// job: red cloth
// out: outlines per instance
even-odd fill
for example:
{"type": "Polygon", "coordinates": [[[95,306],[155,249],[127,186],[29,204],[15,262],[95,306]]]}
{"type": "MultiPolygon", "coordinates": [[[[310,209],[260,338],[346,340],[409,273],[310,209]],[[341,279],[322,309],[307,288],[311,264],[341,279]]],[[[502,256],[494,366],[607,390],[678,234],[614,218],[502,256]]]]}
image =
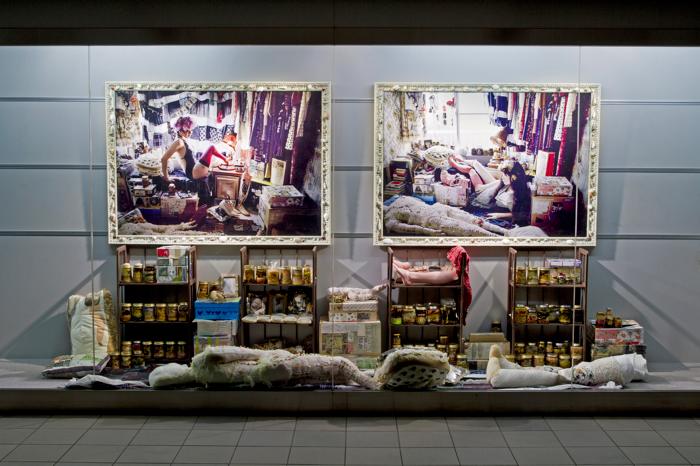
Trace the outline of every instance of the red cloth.
{"type": "MultiPolygon", "coordinates": [[[[452,264],[456,272],[460,275],[462,264],[464,261],[463,285],[466,290],[464,301],[462,304],[464,320],[466,320],[467,311],[472,301],[472,289],[469,274],[469,267],[470,257],[465,249],[460,246],[454,246],[447,254],[447,258],[452,264]]],[[[463,325],[467,322],[463,321],[463,325]]]]}

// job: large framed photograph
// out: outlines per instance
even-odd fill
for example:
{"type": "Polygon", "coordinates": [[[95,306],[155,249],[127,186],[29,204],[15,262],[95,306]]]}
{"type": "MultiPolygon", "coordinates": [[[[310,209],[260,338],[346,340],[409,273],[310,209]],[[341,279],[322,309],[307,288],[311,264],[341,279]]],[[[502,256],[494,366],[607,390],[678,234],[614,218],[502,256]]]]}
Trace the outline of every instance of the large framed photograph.
{"type": "Polygon", "coordinates": [[[328,83],[134,83],[108,82],[106,86],[108,213],[109,242],[115,244],[260,244],[269,245],[306,244],[330,244],[331,218],[330,87],[328,83]]]}
{"type": "Polygon", "coordinates": [[[375,245],[439,246],[455,244],[489,246],[594,246],[596,241],[596,222],[600,113],[600,86],[595,84],[440,84],[376,83],[375,88],[375,128],[373,236],[375,245]]]}

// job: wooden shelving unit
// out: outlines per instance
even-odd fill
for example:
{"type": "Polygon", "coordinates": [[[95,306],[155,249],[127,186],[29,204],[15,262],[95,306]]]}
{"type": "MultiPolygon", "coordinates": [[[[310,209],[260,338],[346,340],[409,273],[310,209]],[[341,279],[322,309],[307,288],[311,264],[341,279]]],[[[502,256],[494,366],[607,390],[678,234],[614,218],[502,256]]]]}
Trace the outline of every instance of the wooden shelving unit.
{"type": "Polygon", "coordinates": [[[186,283],[137,283],[121,281],[121,267],[126,262],[139,261],[143,264],[156,261],[155,246],[130,246],[122,245],[117,248],[117,311],[120,316],[122,303],[170,303],[189,302],[188,321],[176,321],[154,322],[136,321],[120,322],[120,346],[122,340],[132,341],[136,340],[145,341],[187,341],[187,359],[150,359],[145,362],[155,364],[173,362],[189,362],[193,354],[193,346],[194,326],[193,322],[195,290],[197,280],[196,275],[197,252],[195,246],[190,246],[188,250],[188,279],[186,283]]]}
{"type": "Polygon", "coordinates": [[[239,329],[241,341],[244,346],[250,346],[254,343],[252,339],[255,327],[262,328],[263,340],[274,337],[283,338],[291,344],[301,344],[304,338],[305,330],[311,328],[312,344],[312,351],[317,353],[319,321],[319,313],[317,307],[317,247],[296,247],[292,246],[280,247],[259,247],[245,246],[240,249],[241,265],[240,275],[241,279],[241,319],[247,315],[247,302],[248,294],[255,291],[269,292],[275,290],[286,292],[289,299],[295,289],[310,291],[313,309],[312,314],[312,324],[269,322],[246,323],[241,320],[239,329]],[[304,255],[311,255],[312,267],[312,285],[278,285],[243,283],[244,266],[250,264],[251,251],[264,251],[264,257],[273,258],[281,258],[291,261],[296,257],[300,257],[304,255]],[[289,341],[291,332],[295,341],[289,341]],[[293,327],[293,332],[288,331],[293,327]]]}
{"type": "Polygon", "coordinates": [[[447,253],[450,248],[397,248],[387,247],[388,288],[387,301],[387,337],[385,345],[389,349],[392,344],[392,337],[394,333],[401,333],[402,345],[432,343],[442,335],[450,335],[450,343],[458,343],[460,354],[463,350],[463,325],[466,319],[467,310],[463,308],[466,291],[463,286],[464,264],[461,264],[459,277],[457,281],[443,285],[417,284],[407,285],[395,282],[394,277],[393,262],[394,258],[418,264],[422,261],[437,261],[441,264],[447,263],[447,253]],[[457,306],[458,323],[452,324],[411,324],[391,325],[391,310],[393,304],[424,304],[430,302],[440,304],[440,298],[454,298],[457,306]]]}
{"type": "Polygon", "coordinates": [[[588,261],[589,251],[582,248],[577,248],[575,256],[571,255],[565,256],[565,251],[572,251],[558,249],[538,250],[509,248],[508,259],[508,290],[507,333],[510,337],[511,353],[516,342],[531,342],[546,341],[561,342],[568,339],[572,343],[580,343],[583,349],[584,359],[587,353],[585,331],[588,313],[587,307],[588,261]],[[578,259],[581,263],[580,283],[571,284],[522,284],[516,282],[516,269],[523,266],[535,268],[542,265],[545,257],[550,258],[568,257],[578,259]],[[515,304],[524,304],[530,306],[541,304],[572,305],[581,305],[581,314],[572,312],[572,320],[570,324],[555,323],[532,323],[518,324],[514,323],[515,304]]]}

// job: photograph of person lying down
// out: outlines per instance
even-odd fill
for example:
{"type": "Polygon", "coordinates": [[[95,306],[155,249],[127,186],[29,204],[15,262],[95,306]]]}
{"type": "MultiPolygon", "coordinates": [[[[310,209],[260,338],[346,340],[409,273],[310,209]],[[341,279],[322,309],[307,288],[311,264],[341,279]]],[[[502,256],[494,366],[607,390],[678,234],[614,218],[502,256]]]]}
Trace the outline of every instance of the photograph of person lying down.
{"type": "Polygon", "coordinates": [[[322,201],[329,193],[324,192],[324,160],[330,160],[327,148],[322,147],[322,131],[327,122],[322,121],[323,94],[329,88],[319,85],[313,88],[298,86],[300,90],[278,90],[240,85],[240,90],[168,90],[167,86],[146,90],[139,88],[114,90],[112,97],[114,116],[113,174],[117,188],[109,195],[118,222],[110,236],[112,242],[127,242],[131,239],[156,236],[193,243],[223,239],[233,243],[238,239],[255,243],[257,238],[272,237],[303,239],[319,244],[324,241],[322,201]]]}
{"type": "Polygon", "coordinates": [[[587,211],[596,191],[589,195],[589,181],[597,179],[597,170],[591,171],[591,131],[598,118],[598,88],[589,86],[586,92],[563,91],[485,92],[398,90],[387,85],[379,95],[376,111],[381,113],[381,135],[377,137],[376,164],[381,163],[381,189],[377,189],[378,203],[384,209],[376,218],[382,218],[383,225],[375,227],[375,240],[393,242],[396,237],[433,239],[459,237],[469,239],[498,238],[574,238],[591,241],[595,234],[587,211]]]}

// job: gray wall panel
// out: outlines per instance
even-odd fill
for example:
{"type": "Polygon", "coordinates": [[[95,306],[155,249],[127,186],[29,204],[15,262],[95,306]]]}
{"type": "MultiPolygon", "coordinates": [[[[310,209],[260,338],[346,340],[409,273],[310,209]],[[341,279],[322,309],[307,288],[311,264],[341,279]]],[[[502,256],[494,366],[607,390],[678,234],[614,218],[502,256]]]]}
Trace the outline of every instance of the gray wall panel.
{"type": "Polygon", "coordinates": [[[697,333],[700,296],[700,241],[601,240],[593,251],[590,260],[589,278],[590,286],[589,296],[591,313],[609,307],[621,315],[638,320],[645,328],[645,336],[650,362],[679,362],[697,361],[700,354],[700,338],[697,333]]]}
{"type": "Polygon", "coordinates": [[[583,47],[581,54],[581,82],[602,83],[602,99],[661,100],[700,100],[700,88],[696,85],[700,74],[696,65],[700,60],[700,48],[665,47],[583,47]]]}
{"type": "Polygon", "coordinates": [[[0,47],[0,97],[69,97],[86,96],[88,91],[87,72],[87,47],[72,46],[68,47],[32,46],[28,47],[0,47]]]}
{"type": "MultiPolygon", "coordinates": [[[[39,358],[49,358],[57,355],[70,353],[70,340],[65,311],[68,297],[73,294],[85,294],[91,291],[91,279],[89,238],[0,237],[0,260],[6,264],[12,264],[12,273],[3,274],[2,287],[3,304],[0,310],[0,357],[39,358]]],[[[95,243],[95,290],[105,286],[114,291],[114,257],[103,238],[95,243]]]]}
{"type": "Polygon", "coordinates": [[[578,67],[578,49],[574,47],[530,47],[414,46],[410,47],[394,46],[337,46],[335,50],[334,93],[336,98],[364,98],[373,96],[373,83],[377,81],[396,82],[501,82],[533,82],[576,82],[578,67]]]}
{"type": "Polygon", "coordinates": [[[608,234],[700,235],[700,218],[697,214],[697,207],[700,203],[700,190],[698,186],[699,174],[637,173],[601,173],[599,191],[601,196],[598,202],[598,234],[608,234]]]}
{"type": "MultiPolygon", "coordinates": [[[[89,231],[90,172],[86,170],[26,170],[9,169],[0,171],[0,197],[8,201],[3,210],[2,230],[81,231],[89,231]]],[[[94,225],[96,231],[106,231],[106,179],[105,170],[94,170],[94,225]]]]}
{"type": "Polygon", "coordinates": [[[106,47],[95,46],[90,48],[91,58],[91,87],[93,96],[104,96],[104,81],[205,81],[210,82],[223,81],[330,81],[332,77],[332,48],[328,46],[189,46],[151,47],[147,46],[127,47],[110,46],[106,47]],[[124,64],[128,56],[128,67],[124,64]]]}
{"type": "Polygon", "coordinates": [[[374,112],[373,102],[336,102],[333,106],[333,164],[337,166],[362,166],[371,167],[373,163],[374,134],[373,130],[374,112]]]}
{"type": "Polygon", "coordinates": [[[8,116],[0,126],[0,140],[4,141],[1,164],[89,164],[89,136],[88,103],[84,102],[0,102],[0,114],[8,116]]]}
{"type": "Polygon", "coordinates": [[[370,233],[372,229],[372,208],[373,188],[371,172],[337,172],[333,172],[333,198],[332,207],[333,223],[332,228],[334,233],[370,233]]]}
{"type": "Polygon", "coordinates": [[[700,105],[640,105],[623,104],[619,105],[603,105],[601,119],[600,148],[600,168],[700,168],[700,158],[694,150],[690,149],[695,143],[696,124],[700,119],[700,105]]]}

